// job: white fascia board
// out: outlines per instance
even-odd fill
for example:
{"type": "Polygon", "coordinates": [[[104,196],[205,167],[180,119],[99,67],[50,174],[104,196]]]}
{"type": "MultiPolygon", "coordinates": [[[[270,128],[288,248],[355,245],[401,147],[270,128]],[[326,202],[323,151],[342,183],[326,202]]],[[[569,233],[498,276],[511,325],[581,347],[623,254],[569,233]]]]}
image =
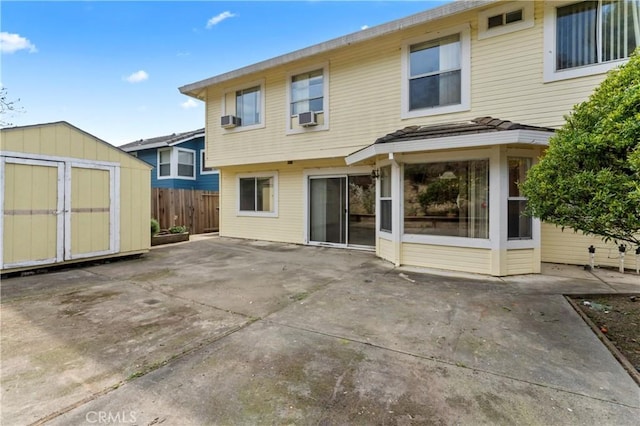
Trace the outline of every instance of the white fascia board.
{"type": "Polygon", "coordinates": [[[400,19],[366,29],[279,56],[187,85],[182,86],[178,89],[182,94],[203,100],[202,90],[206,87],[288,63],[347,46],[390,34],[418,25],[448,17],[494,3],[498,0],[470,0],[468,1],[453,1],[444,5],[400,19]]]}
{"type": "Polygon", "coordinates": [[[408,153],[462,148],[483,147],[497,145],[518,144],[529,145],[548,146],[548,142],[553,133],[545,131],[533,130],[511,130],[507,131],[491,132],[479,134],[474,134],[425,139],[374,144],[348,155],[345,159],[348,166],[381,154],[398,153],[408,153]]]}

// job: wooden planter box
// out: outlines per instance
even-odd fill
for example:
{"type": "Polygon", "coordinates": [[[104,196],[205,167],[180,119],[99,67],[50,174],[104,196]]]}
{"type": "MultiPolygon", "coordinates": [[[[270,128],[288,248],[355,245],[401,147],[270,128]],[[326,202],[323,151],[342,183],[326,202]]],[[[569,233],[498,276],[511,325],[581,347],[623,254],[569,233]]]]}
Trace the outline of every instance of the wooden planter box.
{"type": "Polygon", "coordinates": [[[166,244],[176,243],[178,242],[189,241],[189,232],[182,233],[178,233],[172,234],[173,233],[163,234],[158,234],[151,237],[151,246],[161,245],[166,244]]]}

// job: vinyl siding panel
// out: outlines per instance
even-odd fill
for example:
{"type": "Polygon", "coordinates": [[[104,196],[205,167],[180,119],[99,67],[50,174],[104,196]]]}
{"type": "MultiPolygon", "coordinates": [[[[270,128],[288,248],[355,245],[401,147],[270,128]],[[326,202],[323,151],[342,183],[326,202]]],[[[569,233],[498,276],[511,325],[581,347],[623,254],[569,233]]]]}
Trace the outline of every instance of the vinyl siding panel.
{"type": "Polygon", "coordinates": [[[444,246],[408,243],[402,243],[402,264],[404,265],[443,269],[474,273],[487,274],[491,274],[491,251],[488,249],[484,249],[444,246]]]}
{"type": "Polygon", "coordinates": [[[481,40],[477,39],[477,12],[473,11],[318,55],[209,88],[207,92],[207,132],[209,155],[220,166],[318,158],[342,157],[372,143],[379,137],[409,125],[422,125],[471,119],[480,116],[492,116],[533,125],[559,127],[564,123],[564,117],[574,105],[585,100],[593,90],[604,78],[604,74],[546,83],[543,82],[543,2],[535,2],[535,26],[524,30],[481,40]],[[402,44],[406,41],[429,33],[436,39],[439,31],[466,23],[471,26],[471,109],[467,111],[406,119],[401,119],[402,44]],[[325,131],[309,131],[299,134],[287,134],[286,127],[288,109],[287,90],[287,72],[315,65],[328,64],[330,127],[325,131]],[[265,79],[264,93],[266,105],[264,128],[247,131],[229,131],[219,128],[223,92],[232,87],[246,85],[259,79],[265,79]]]}
{"type": "MultiPolygon", "coordinates": [[[[606,244],[602,239],[591,236],[587,236],[580,232],[574,232],[574,230],[567,228],[563,231],[560,227],[550,224],[543,223],[541,229],[541,254],[543,262],[566,264],[587,265],[590,263],[590,257],[588,251],[589,246],[593,245],[596,249],[595,256],[595,266],[619,267],[619,255],[618,246],[611,242],[606,244]]],[[[625,267],[630,268],[635,268],[635,247],[631,250],[627,246],[627,252],[625,256],[625,267]]]]}
{"type": "Polygon", "coordinates": [[[377,255],[382,258],[391,262],[395,263],[394,244],[392,241],[382,238],[377,238],[377,248],[378,252],[377,255]]]}
{"type": "Polygon", "coordinates": [[[220,235],[225,236],[303,244],[304,240],[305,219],[304,180],[304,169],[310,169],[332,167],[343,167],[344,163],[340,160],[327,160],[323,161],[299,162],[290,165],[283,162],[260,165],[226,168],[221,169],[220,214],[220,235]],[[242,173],[262,173],[265,172],[277,172],[278,178],[278,217],[242,216],[237,215],[237,174],[242,173]]]}
{"type": "Polygon", "coordinates": [[[521,249],[517,250],[507,250],[507,275],[530,274],[535,273],[539,266],[536,268],[537,259],[536,258],[534,249],[521,249]]]}

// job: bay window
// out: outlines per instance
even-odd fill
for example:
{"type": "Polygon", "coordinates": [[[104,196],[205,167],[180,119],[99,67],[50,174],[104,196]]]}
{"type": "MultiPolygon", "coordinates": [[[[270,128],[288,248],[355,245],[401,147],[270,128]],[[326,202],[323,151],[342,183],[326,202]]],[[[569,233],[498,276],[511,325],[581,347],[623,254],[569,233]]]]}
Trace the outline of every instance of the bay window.
{"type": "Polygon", "coordinates": [[[525,239],[532,239],[532,217],[525,215],[527,200],[523,195],[520,189],[520,183],[524,182],[527,173],[531,166],[531,158],[508,157],[508,177],[509,181],[508,208],[508,239],[512,240],[525,239]]]}
{"type": "Polygon", "coordinates": [[[379,178],[380,186],[380,231],[387,232],[392,232],[392,200],[391,177],[391,166],[380,167],[380,180],[379,178]]]}
{"type": "Polygon", "coordinates": [[[487,239],[489,235],[489,159],[465,161],[452,161],[416,164],[406,164],[404,168],[404,234],[413,234],[450,236],[487,239]]]}

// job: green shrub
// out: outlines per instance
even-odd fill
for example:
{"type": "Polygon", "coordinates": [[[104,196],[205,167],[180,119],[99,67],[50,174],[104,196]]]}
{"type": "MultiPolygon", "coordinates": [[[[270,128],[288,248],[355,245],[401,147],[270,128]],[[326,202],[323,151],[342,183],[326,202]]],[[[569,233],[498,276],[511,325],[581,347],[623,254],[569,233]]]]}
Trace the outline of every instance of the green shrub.
{"type": "Polygon", "coordinates": [[[170,233],[175,234],[187,232],[187,227],[185,226],[173,226],[168,229],[169,234],[170,233]]]}
{"type": "Polygon", "coordinates": [[[157,234],[160,230],[160,226],[158,221],[157,220],[152,218],[150,226],[151,226],[151,236],[153,236],[157,234]]]}

